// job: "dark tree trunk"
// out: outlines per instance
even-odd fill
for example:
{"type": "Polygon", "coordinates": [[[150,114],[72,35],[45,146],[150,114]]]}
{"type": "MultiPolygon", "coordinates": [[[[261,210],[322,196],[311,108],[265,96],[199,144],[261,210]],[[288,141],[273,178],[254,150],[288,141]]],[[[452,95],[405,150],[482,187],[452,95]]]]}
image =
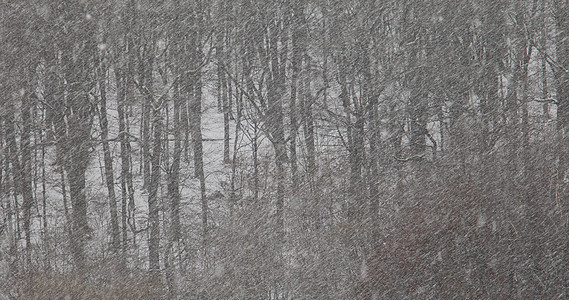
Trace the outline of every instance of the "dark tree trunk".
{"type": "Polygon", "coordinates": [[[133,194],[132,187],[129,183],[128,179],[131,175],[130,158],[131,147],[127,130],[125,113],[126,107],[127,78],[120,66],[115,66],[115,73],[117,84],[117,107],[119,126],[120,154],[121,162],[121,174],[120,178],[121,192],[121,212],[122,244],[121,244],[123,255],[127,252],[128,226],[128,220],[132,207],[127,206],[133,194]]]}
{"type": "MultiPolygon", "coordinates": [[[[362,49],[363,69],[363,85],[361,97],[366,100],[368,113],[369,159],[369,172],[370,177],[368,181],[369,188],[370,208],[370,224],[374,224],[374,232],[377,227],[377,221],[379,210],[379,191],[378,187],[380,178],[379,178],[380,152],[379,146],[380,136],[380,123],[378,117],[378,88],[373,85],[374,79],[371,72],[372,64],[368,49],[362,49]]],[[[373,237],[371,242],[374,243],[377,239],[373,237]]],[[[369,45],[363,45],[365,48],[369,45]]]]}
{"type": "Polygon", "coordinates": [[[190,99],[190,127],[192,139],[194,159],[194,164],[195,176],[199,179],[200,185],[200,191],[202,215],[203,236],[204,244],[204,254],[207,253],[208,229],[207,230],[208,218],[208,206],[206,194],[205,175],[203,167],[203,144],[201,127],[202,119],[202,113],[201,109],[202,105],[201,78],[196,77],[193,85],[191,98],[190,99]]]}
{"type": "Polygon", "coordinates": [[[178,85],[176,84],[174,88],[174,106],[173,110],[174,136],[174,144],[172,162],[169,173],[168,184],[168,193],[171,205],[170,211],[171,217],[171,235],[170,240],[176,242],[180,241],[180,193],[179,189],[180,173],[180,164],[182,148],[181,146],[182,132],[182,121],[180,113],[183,100],[182,96],[180,94],[178,85]]]}
{"type": "Polygon", "coordinates": [[[304,95],[303,117],[304,135],[307,154],[307,175],[310,181],[312,182],[314,178],[316,170],[316,160],[314,122],[314,119],[312,111],[312,107],[314,100],[312,95],[311,86],[312,75],[311,74],[311,61],[309,56],[305,54],[305,69],[306,75],[304,79],[305,83],[303,91],[304,95]]]}
{"type": "Polygon", "coordinates": [[[298,130],[297,109],[297,88],[298,86],[302,61],[303,45],[303,32],[302,27],[301,12],[303,8],[299,5],[294,5],[291,12],[293,15],[292,38],[291,42],[292,46],[292,52],[290,93],[290,130],[290,159],[292,182],[295,187],[299,185],[297,157],[297,134],[298,130]]]}
{"type": "MultiPolygon", "coordinates": [[[[160,163],[162,143],[162,120],[161,111],[155,107],[153,110],[153,124],[154,130],[151,166],[152,165],[148,203],[149,209],[149,228],[150,232],[149,243],[149,253],[150,273],[158,273],[160,270],[160,260],[159,256],[160,250],[160,235],[159,212],[159,207],[158,192],[160,181],[160,163]]],[[[161,104],[157,104],[158,107],[161,104]]]]}
{"type": "Polygon", "coordinates": [[[414,88],[411,94],[410,103],[410,136],[411,152],[413,159],[418,159],[422,158],[426,148],[426,117],[427,99],[426,94],[414,88]]]}
{"type": "MultiPolygon", "coordinates": [[[[557,110],[557,115],[558,147],[557,152],[559,164],[557,174],[558,174],[557,183],[561,188],[563,198],[567,199],[567,189],[564,183],[565,178],[569,164],[569,155],[567,149],[569,142],[569,74],[566,69],[569,64],[569,4],[564,1],[555,1],[555,12],[558,34],[556,44],[556,51],[558,64],[554,70],[557,97],[558,101],[557,110]]],[[[565,222],[566,237],[565,244],[565,249],[563,254],[564,266],[563,282],[565,295],[569,294],[569,274],[567,262],[569,258],[569,222],[565,222]]],[[[562,214],[566,217],[569,211],[569,205],[564,202],[562,214]]]]}
{"type": "Polygon", "coordinates": [[[284,239],[284,222],[283,218],[284,208],[285,177],[284,168],[287,160],[284,132],[282,100],[284,93],[284,81],[281,77],[281,67],[279,59],[278,40],[279,37],[278,26],[273,22],[269,27],[269,56],[271,69],[270,70],[271,77],[268,83],[267,91],[268,105],[268,109],[267,114],[270,121],[267,125],[272,141],[275,152],[276,176],[277,187],[276,194],[276,221],[278,241],[280,244],[284,239]]]}
{"type": "Polygon", "coordinates": [[[243,93],[240,91],[236,97],[236,111],[235,128],[233,150],[232,167],[231,171],[230,194],[230,214],[232,215],[233,211],[233,207],[237,201],[236,186],[237,166],[238,160],[237,162],[238,155],[237,157],[239,146],[239,137],[241,133],[242,106],[244,105],[242,103],[243,93]]]}
{"type": "MultiPolygon", "coordinates": [[[[17,194],[21,192],[22,188],[21,172],[21,168],[16,138],[15,125],[16,127],[15,118],[16,112],[14,106],[15,99],[9,99],[5,104],[6,112],[4,116],[5,122],[5,133],[7,156],[7,160],[6,165],[10,164],[12,192],[14,201],[12,206],[12,200],[8,198],[7,210],[9,226],[10,244],[10,256],[15,257],[17,256],[18,246],[17,242],[20,238],[18,202],[17,194]]],[[[10,269],[17,270],[18,266],[16,261],[10,264],[10,269]]]]}
{"type": "Polygon", "coordinates": [[[358,161],[359,157],[354,145],[354,126],[352,122],[351,113],[350,97],[348,87],[346,75],[346,66],[345,57],[342,57],[339,65],[338,76],[339,74],[340,87],[341,91],[339,96],[344,110],[346,121],[346,145],[349,157],[350,173],[350,190],[353,196],[358,192],[358,186],[360,181],[361,169],[359,166],[360,162],[358,161]]]}
{"type": "Polygon", "coordinates": [[[95,41],[94,34],[95,25],[92,19],[84,18],[88,7],[82,4],[79,8],[70,6],[66,7],[70,13],[70,22],[76,22],[80,25],[74,26],[63,52],[63,64],[67,93],[66,97],[68,106],[65,112],[67,123],[67,134],[63,143],[63,158],[69,183],[70,198],[72,205],[72,220],[71,249],[76,268],[81,275],[85,264],[85,252],[84,245],[90,234],[87,215],[87,198],[85,188],[86,172],[89,162],[91,143],[92,108],[90,102],[90,92],[95,85],[93,79],[95,41]]]}
{"type": "Polygon", "coordinates": [[[29,88],[22,97],[21,115],[23,126],[22,125],[21,147],[22,169],[21,178],[22,196],[23,200],[22,204],[24,221],[24,228],[26,244],[26,264],[29,268],[31,265],[31,210],[33,203],[32,176],[31,142],[30,138],[30,134],[32,126],[30,111],[32,107],[32,95],[29,88]]]}
{"type": "MultiPolygon", "coordinates": [[[[69,95],[70,93],[71,110],[73,113],[67,116],[69,126],[65,144],[66,151],[64,156],[69,184],[69,189],[72,208],[72,225],[71,244],[72,252],[77,269],[81,272],[85,263],[84,243],[90,234],[90,229],[88,225],[87,210],[87,200],[85,188],[86,172],[89,161],[91,121],[87,96],[82,90],[70,87],[69,95]]],[[[72,82],[70,78],[78,78],[70,74],[69,82],[72,82]]]]}
{"type": "Polygon", "coordinates": [[[110,213],[111,221],[111,237],[112,251],[114,252],[118,251],[120,244],[120,234],[118,216],[114,183],[113,163],[112,154],[109,146],[108,135],[107,102],[105,78],[107,69],[104,66],[100,66],[99,82],[100,100],[100,107],[99,116],[104,159],[104,163],[105,181],[107,189],[110,213]]]}
{"type": "Polygon", "coordinates": [[[7,143],[8,161],[11,166],[12,176],[15,182],[14,189],[18,193],[22,191],[21,185],[21,181],[20,177],[21,173],[20,159],[19,159],[15,128],[16,125],[14,116],[15,114],[15,109],[12,101],[7,101],[6,105],[5,124],[5,132],[7,143]]]}
{"type": "MultiPolygon", "coordinates": [[[[155,99],[154,94],[152,72],[154,65],[154,44],[153,36],[150,36],[145,47],[145,54],[146,60],[142,71],[145,75],[145,83],[142,88],[145,96],[145,107],[147,121],[152,120],[153,129],[152,148],[152,153],[145,159],[145,163],[150,162],[150,173],[148,190],[149,194],[148,198],[149,238],[148,242],[149,256],[149,265],[150,273],[154,276],[158,276],[160,269],[160,236],[159,205],[158,192],[160,184],[160,165],[162,150],[162,119],[161,110],[163,98],[155,99]]],[[[150,127],[148,127],[146,133],[150,134],[150,127]]],[[[148,146],[150,146],[150,136],[149,134],[148,146]]]]}
{"type": "Polygon", "coordinates": [[[218,101],[221,106],[221,109],[223,113],[224,143],[223,150],[223,159],[224,163],[228,163],[230,160],[230,132],[229,125],[230,117],[228,90],[228,81],[225,73],[229,70],[226,70],[229,66],[225,59],[226,55],[224,51],[225,38],[224,33],[224,28],[221,28],[218,33],[216,54],[218,62],[218,97],[219,97],[218,101]]]}

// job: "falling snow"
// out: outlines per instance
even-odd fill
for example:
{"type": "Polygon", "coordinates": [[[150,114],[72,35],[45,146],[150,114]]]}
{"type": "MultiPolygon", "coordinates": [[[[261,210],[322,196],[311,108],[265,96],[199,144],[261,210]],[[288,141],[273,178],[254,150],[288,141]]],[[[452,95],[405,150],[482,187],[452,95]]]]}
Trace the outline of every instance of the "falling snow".
{"type": "Polygon", "coordinates": [[[37,1],[11,0],[0,5],[0,299],[552,299],[569,297],[569,44],[569,2],[543,0],[285,1],[156,1],[128,0],[37,1]]]}

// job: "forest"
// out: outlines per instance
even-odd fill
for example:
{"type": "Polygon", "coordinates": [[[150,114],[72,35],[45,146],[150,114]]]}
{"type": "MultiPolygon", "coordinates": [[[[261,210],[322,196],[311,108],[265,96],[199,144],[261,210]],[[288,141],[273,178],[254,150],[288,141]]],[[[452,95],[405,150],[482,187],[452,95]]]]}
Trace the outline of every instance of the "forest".
{"type": "Polygon", "coordinates": [[[569,2],[564,0],[184,0],[42,0],[0,0],[0,299],[548,299],[569,297],[569,2]]]}

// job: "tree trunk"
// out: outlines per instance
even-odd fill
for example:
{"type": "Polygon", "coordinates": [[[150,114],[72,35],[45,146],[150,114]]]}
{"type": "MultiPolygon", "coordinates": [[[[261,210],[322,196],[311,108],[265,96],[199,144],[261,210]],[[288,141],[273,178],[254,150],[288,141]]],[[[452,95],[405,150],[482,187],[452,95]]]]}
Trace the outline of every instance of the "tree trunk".
{"type": "Polygon", "coordinates": [[[91,125],[89,113],[89,107],[84,103],[88,103],[87,96],[80,90],[75,89],[71,86],[69,94],[76,101],[72,101],[72,110],[74,113],[67,116],[69,125],[65,148],[67,150],[64,157],[66,164],[67,175],[69,183],[69,189],[72,206],[72,225],[71,244],[72,252],[77,270],[81,273],[85,265],[85,261],[84,244],[91,231],[88,225],[87,211],[86,182],[86,172],[89,161],[89,151],[90,129],[91,125]]]}
{"type": "Polygon", "coordinates": [[[13,187],[16,192],[17,193],[21,192],[21,169],[17,146],[15,127],[16,125],[14,117],[15,111],[12,100],[6,102],[6,104],[5,125],[5,133],[7,142],[8,158],[9,163],[10,163],[15,185],[13,187]]]}
{"type": "MultiPolygon", "coordinates": [[[[557,65],[554,71],[556,87],[556,92],[558,101],[557,110],[558,147],[557,152],[559,164],[557,174],[558,174],[557,183],[562,191],[561,195],[562,199],[567,199],[566,183],[564,183],[565,178],[569,164],[569,155],[567,151],[567,146],[569,143],[569,74],[566,69],[569,64],[569,4],[564,1],[554,1],[557,30],[558,35],[556,43],[557,65]]],[[[565,229],[566,233],[565,248],[563,255],[564,267],[563,282],[565,295],[569,294],[569,273],[567,263],[569,260],[569,222],[565,222],[565,229]]],[[[563,202],[563,209],[562,214],[566,217],[569,211],[569,204],[563,202]]]]}
{"type": "MultiPolygon", "coordinates": [[[[540,15],[539,19],[541,24],[540,33],[541,38],[540,39],[540,66],[542,85],[541,94],[541,98],[546,102],[548,97],[548,90],[547,67],[547,33],[546,10],[546,0],[541,0],[540,15]]],[[[546,120],[550,120],[549,103],[545,102],[543,104],[543,113],[546,120]]]]}
{"type": "Polygon", "coordinates": [[[21,151],[22,164],[21,183],[22,190],[21,191],[23,200],[22,204],[24,220],[24,228],[26,244],[26,264],[29,268],[31,265],[31,210],[33,202],[32,183],[32,173],[31,146],[30,134],[32,126],[32,122],[30,112],[32,105],[32,95],[28,88],[24,95],[22,95],[22,103],[21,112],[23,127],[22,125],[21,147],[20,151],[21,151]]]}
{"type": "Polygon", "coordinates": [[[235,128],[233,150],[232,167],[231,171],[230,194],[230,211],[231,217],[233,212],[233,206],[237,203],[236,186],[237,167],[237,163],[239,144],[239,136],[241,132],[242,106],[242,101],[243,93],[240,91],[236,97],[236,111],[235,128]]]}
{"type": "MultiPolygon", "coordinates": [[[[149,253],[150,273],[158,273],[160,269],[159,251],[160,247],[160,235],[158,190],[160,182],[160,164],[162,141],[162,124],[161,113],[158,108],[153,108],[153,124],[154,130],[151,166],[151,174],[148,205],[149,207],[149,228],[150,232],[149,243],[149,253]]],[[[158,107],[161,104],[157,104],[158,107]]]]}
{"type": "MultiPolygon", "coordinates": [[[[46,202],[47,198],[46,173],[46,163],[45,165],[46,159],[45,160],[46,152],[46,138],[47,132],[46,125],[45,120],[46,122],[46,109],[42,107],[42,115],[41,117],[42,121],[40,137],[39,141],[41,145],[41,171],[42,193],[42,233],[46,234],[47,230],[47,223],[46,202]]],[[[0,191],[1,194],[1,188],[0,191]]]]}
{"type": "Polygon", "coordinates": [[[223,113],[224,143],[223,150],[223,159],[224,163],[228,163],[230,159],[230,148],[229,115],[230,115],[228,99],[228,81],[225,74],[228,70],[224,69],[229,67],[225,59],[226,56],[224,52],[224,28],[218,31],[217,41],[217,45],[216,54],[218,62],[218,96],[221,98],[217,100],[221,104],[221,108],[223,113]]]}
{"type": "Polygon", "coordinates": [[[168,193],[171,205],[170,211],[171,219],[171,233],[170,240],[177,243],[180,239],[180,217],[179,213],[180,205],[180,193],[179,189],[180,173],[180,164],[182,148],[181,146],[182,132],[182,120],[180,114],[182,101],[184,100],[180,94],[178,84],[176,84],[174,88],[174,109],[173,113],[174,133],[174,144],[172,162],[169,173],[168,184],[168,193]]]}
{"type": "Polygon", "coordinates": [[[200,192],[202,215],[203,236],[204,246],[204,254],[207,260],[208,234],[208,206],[206,194],[205,175],[203,165],[203,144],[201,126],[202,118],[201,120],[202,113],[201,109],[202,105],[201,79],[197,75],[193,80],[192,94],[190,100],[190,127],[193,147],[195,176],[199,179],[200,185],[200,192]]]}
{"type": "Polygon", "coordinates": [[[286,153],[286,147],[284,135],[283,119],[282,98],[284,94],[284,81],[281,77],[281,68],[279,59],[278,40],[279,35],[278,31],[278,27],[273,20],[269,28],[269,56],[271,69],[270,78],[267,89],[268,107],[267,115],[270,120],[267,124],[269,132],[271,136],[275,154],[276,174],[275,179],[277,184],[276,197],[276,229],[279,243],[284,242],[284,222],[283,218],[284,210],[285,175],[286,153]]]}
{"type": "MultiPolygon", "coordinates": [[[[309,56],[305,53],[305,69],[306,75],[304,79],[305,84],[303,89],[304,97],[303,115],[304,135],[307,154],[307,175],[310,182],[313,182],[316,170],[315,142],[314,119],[312,112],[312,107],[314,100],[312,95],[311,86],[312,75],[311,74],[311,61],[309,56]]],[[[312,185],[310,189],[313,189],[312,185]]]]}
{"type": "Polygon", "coordinates": [[[103,66],[100,66],[99,82],[100,100],[101,108],[100,106],[99,116],[102,142],[104,157],[104,163],[105,181],[107,189],[111,221],[111,237],[112,251],[114,252],[118,251],[120,244],[120,233],[118,221],[118,214],[114,184],[113,162],[112,155],[109,145],[108,136],[107,102],[105,78],[107,69],[103,66]]]}
{"type": "Polygon", "coordinates": [[[520,79],[521,87],[521,103],[522,107],[521,142],[522,150],[520,160],[522,165],[523,165],[522,169],[524,174],[526,174],[525,177],[532,172],[528,172],[531,166],[531,162],[529,159],[530,147],[529,143],[530,129],[529,119],[528,102],[528,88],[529,66],[529,61],[532,54],[532,48],[534,47],[528,44],[524,48],[524,55],[522,59],[522,75],[520,79]]]}
{"type": "Polygon", "coordinates": [[[81,274],[85,266],[85,252],[84,245],[90,234],[87,215],[87,198],[85,188],[86,172],[89,162],[92,118],[90,100],[90,92],[94,86],[92,71],[94,67],[94,51],[96,47],[94,37],[95,24],[89,19],[84,17],[89,7],[82,5],[78,10],[73,7],[67,7],[71,16],[69,22],[79,22],[78,26],[73,26],[62,57],[67,93],[66,97],[68,106],[65,112],[67,123],[67,132],[63,146],[63,158],[69,183],[70,198],[72,205],[72,223],[71,246],[72,254],[77,271],[81,274]]]}
{"type": "MultiPolygon", "coordinates": [[[[145,84],[143,88],[145,95],[146,109],[148,114],[145,116],[148,120],[152,119],[153,130],[152,149],[151,156],[148,157],[151,166],[150,175],[148,203],[149,237],[148,244],[149,254],[149,267],[150,273],[154,276],[158,276],[160,269],[160,235],[159,206],[158,191],[160,184],[160,165],[162,150],[162,122],[161,109],[163,98],[155,99],[154,94],[152,72],[154,64],[154,44],[153,37],[149,37],[145,50],[146,59],[144,68],[145,78],[145,84]],[[150,115],[150,107],[152,110],[152,115],[150,115]]],[[[147,135],[151,128],[147,128],[147,135]]]]}
{"type": "MultiPolygon", "coordinates": [[[[150,122],[152,118],[152,104],[151,99],[153,96],[151,95],[146,97],[146,99],[142,105],[142,121],[141,125],[142,133],[142,167],[144,187],[146,189],[150,189],[151,165],[151,155],[150,151],[151,145],[151,131],[150,122]]],[[[144,46],[144,56],[147,63],[142,63],[142,69],[140,72],[141,79],[140,80],[148,90],[146,91],[147,95],[152,90],[153,80],[152,72],[153,64],[152,62],[154,53],[149,49],[154,47],[147,45],[144,46]]]]}
{"type": "Polygon", "coordinates": [[[297,134],[298,130],[297,109],[297,88],[302,60],[303,46],[302,31],[301,13],[302,7],[299,5],[295,5],[292,9],[293,18],[292,37],[291,43],[292,45],[291,79],[290,88],[290,117],[289,115],[290,123],[290,156],[291,174],[293,186],[297,187],[299,183],[297,159],[297,134]]]}
{"type": "MultiPolygon", "coordinates": [[[[7,161],[10,165],[12,189],[14,205],[11,205],[12,200],[8,199],[7,211],[8,215],[10,242],[10,256],[16,257],[18,249],[18,241],[20,237],[19,221],[18,200],[17,194],[22,192],[22,182],[21,178],[22,174],[16,139],[15,125],[16,127],[15,118],[16,112],[14,106],[15,99],[9,99],[6,103],[5,124],[5,137],[7,145],[7,161]],[[15,221],[13,218],[15,215],[15,221]]],[[[10,268],[15,270],[19,266],[11,264],[10,268]]]]}
{"type": "MultiPolygon", "coordinates": [[[[339,66],[338,74],[340,79],[340,87],[341,91],[339,97],[341,101],[345,115],[346,121],[346,145],[349,157],[350,173],[350,191],[352,195],[357,195],[361,173],[361,169],[359,166],[360,162],[358,161],[359,157],[354,145],[354,126],[352,122],[351,113],[350,97],[348,89],[346,74],[346,64],[345,57],[342,57],[339,66]]],[[[348,210],[348,215],[351,215],[351,206],[348,210]]]]}
{"type": "MultiPolygon", "coordinates": [[[[378,96],[377,91],[378,87],[374,87],[371,69],[372,69],[372,62],[367,49],[364,49],[362,57],[364,63],[363,68],[363,85],[361,98],[366,99],[368,112],[369,150],[369,168],[370,178],[368,181],[369,190],[370,220],[370,224],[373,224],[371,244],[378,240],[376,235],[378,226],[377,221],[379,210],[379,178],[380,152],[379,146],[380,136],[380,124],[378,116],[378,96]]],[[[364,45],[366,48],[368,45],[364,45]]]]}

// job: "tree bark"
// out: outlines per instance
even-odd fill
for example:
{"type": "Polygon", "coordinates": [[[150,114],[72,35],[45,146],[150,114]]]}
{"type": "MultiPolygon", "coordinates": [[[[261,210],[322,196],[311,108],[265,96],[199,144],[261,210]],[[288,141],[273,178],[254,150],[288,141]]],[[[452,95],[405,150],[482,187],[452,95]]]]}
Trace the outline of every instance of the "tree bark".
{"type": "Polygon", "coordinates": [[[283,220],[284,208],[285,177],[284,168],[287,160],[283,121],[282,95],[284,95],[284,81],[281,77],[281,67],[279,59],[278,41],[279,35],[278,26],[273,19],[269,29],[269,48],[268,50],[270,62],[270,78],[267,89],[268,106],[267,113],[270,122],[267,123],[268,131],[272,137],[272,141],[275,153],[276,174],[275,179],[277,184],[276,195],[276,229],[279,244],[284,241],[284,218],[283,220]]]}
{"type": "Polygon", "coordinates": [[[299,183],[298,173],[297,152],[297,134],[298,130],[297,109],[297,89],[302,61],[303,45],[303,35],[301,15],[302,15],[301,11],[303,8],[299,5],[293,5],[291,12],[293,14],[292,31],[292,37],[291,41],[292,47],[291,75],[290,92],[290,117],[289,115],[290,123],[290,152],[290,156],[291,174],[293,186],[297,187],[299,183]]]}
{"type": "MultiPolygon", "coordinates": [[[[569,155],[566,148],[569,143],[569,73],[567,69],[569,65],[569,4],[564,1],[554,1],[554,5],[557,29],[557,39],[555,44],[558,63],[554,70],[556,89],[556,93],[558,101],[557,110],[557,123],[558,145],[557,154],[559,163],[557,174],[558,174],[557,183],[560,188],[563,199],[567,197],[565,178],[569,164],[569,155]]],[[[565,222],[566,239],[563,255],[563,259],[566,263],[564,265],[563,282],[565,295],[569,294],[569,273],[567,263],[569,256],[569,222],[565,222]]],[[[569,205],[564,203],[562,212],[563,216],[567,216],[569,209],[569,205]]]]}
{"type": "MultiPolygon", "coordinates": [[[[131,172],[130,159],[131,148],[129,140],[129,136],[126,124],[126,118],[125,114],[126,108],[127,78],[121,66],[115,66],[115,72],[117,88],[117,108],[119,124],[120,153],[121,163],[121,174],[120,178],[121,190],[121,214],[122,242],[121,244],[123,256],[127,252],[128,234],[128,221],[133,207],[128,205],[133,197],[132,176],[131,172]]],[[[134,199],[132,199],[132,204],[134,204],[134,199]]]]}
{"type": "Polygon", "coordinates": [[[22,161],[21,188],[22,188],[21,192],[23,200],[22,204],[24,221],[24,228],[26,244],[26,264],[29,268],[31,265],[31,209],[33,204],[32,181],[32,171],[31,146],[30,134],[32,126],[32,122],[30,112],[32,105],[32,96],[29,87],[22,97],[21,113],[23,126],[22,125],[21,148],[20,147],[22,161]]]}
{"type": "MultiPolygon", "coordinates": [[[[159,214],[158,191],[160,180],[160,164],[162,141],[162,122],[161,111],[157,108],[153,108],[153,124],[154,130],[151,166],[151,175],[148,201],[149,211],[149,228],[150,232],[149,243],[149,253],[150,273],[159,273],[160,269],[160,259],[159,255],[160,251],[160,233],[159,214]]],[[[158,107],[161,104],[157,104],[158,107]]]]}
{"type": "Polygon", "coordinates": [[[114,252],[118,251],[120,244],[120,234],[118,218],[118,213],[116,201],[116,197],[114,183],[113,163],[112,154],[109,146],[108,135],[107,102],[105,78],[107,70],[104,66],[99,66],[99,72],[100,70],[99,79],[100,105],[99,116],[104,159],[104,163],[105,181],[107,189],[110,213],[111,221],[111,237],[112,251],[114,252]]]}
{"type": "Polygon", "coordinates": [[[228,163],[230,160],[230,133],[229,129],[230,113],[229,109],[228,86],[228,81],[225,74],[228,70],[224,70],[229,66],[225,59],[226,55],[224,52],[225,36],[224,34],[225,28],[222,27],[218,32],[216,54],[218,62],[218,97],[221,99],[218,99],[219,104],[221,104],[221,108],[223,113],[224,143],[223,150],[223,159],[224,163],[228,163]]]}
{"type": "Polygon", "coordinates": [[[174,144],[172,162],[169,173],[168,184],[168,193],[171,205],[170,211],[171,217],[171,232],[170,241],[177,242],[181,239],[180,232],[180,193],[179,189],[180,173],[180,164],[182,148],[181,146],[182,132],[182,121],[180,113],[183,100],[182,96],[180,94],[178,84],[176,84],[174,88],[173,113],[174,135],[174,144]]]}
{"type": "Polygon", "coordinates": [[[312,111],[312,107],[314,100],[312,95],[311,86],[312,75],[311,74],[311,60],[308,54],[305,54],[305,69],[306,75],[304,79],[305,84],[303,90],[304,96],[303,115],[304,136],[307,154],[307,175],[310,182],[312,182],[316,173],[316,158],[315,143],[314,120],[312,111]]]}
{"type": "Polygon", "coordinates": [[[81,275],[85,265],[85,252],[84,245],[91,231],[88,225],[87,210],[87,198],[85,189],[86,171],[89,163],[92,116],[90,100],[90,92],[94,86],[92,70],[94,66],[94,51],[96,47],[94,39],[94,32],[95,26],[92,19],[84,18],[88,7],[84,6],[77,8],[69,6],[67,8],[70,13],[70,22],[77,22],[81,25],[74,26],[63,54],[63,61],[64,75],[66,80],[67,98],[68,107],[65,112],[67,123],[67,134],[65,138],[63,153],[69,184],[69,189],[72,206],[72,222],[71,247],[76,269],[81,275]]]}
{"type": "MultiPolygon", "coordinates": [[[[150,36],[145,47],[145,55],[146,59],[144,67],[145,81],[143,88],[145,96],[145,109],[148,114],[146,115],[147,121],[152,120],[153,129],[152,146],[152,152],[147,159],[151,166],[148,190],[149,194],[148,199],[149,238],[148,242],[149,256],[149,268],[151,275],[158,276],[160,269],[160,236],[159,205],[158,192],[160,184],[160,166],[162,150],[162,121],[161,110],[163,98],[155,99],[154,94],[152,72],[154,65],[154,44],[153,36],[150,36]],[[152,113],[150,116],[150,109],[152,113]]],[[[150,127],[148,127],[146,133],[150,134],[150,127]]]]}
{"type": "Polygon", "coordinates": [[[203,165],[203,144],[201,127],[202,119],[202,104],[201,79],[197,76],[193,79],[192,94],[190,100],[190,127],[193,147],[195,176],[197,177],[200,183],[200,194],[202,214],[203,237],[204,245],[204,254],[207,260],[208,234],[208,206],[206,194],[205,175],[203,165]]]}

